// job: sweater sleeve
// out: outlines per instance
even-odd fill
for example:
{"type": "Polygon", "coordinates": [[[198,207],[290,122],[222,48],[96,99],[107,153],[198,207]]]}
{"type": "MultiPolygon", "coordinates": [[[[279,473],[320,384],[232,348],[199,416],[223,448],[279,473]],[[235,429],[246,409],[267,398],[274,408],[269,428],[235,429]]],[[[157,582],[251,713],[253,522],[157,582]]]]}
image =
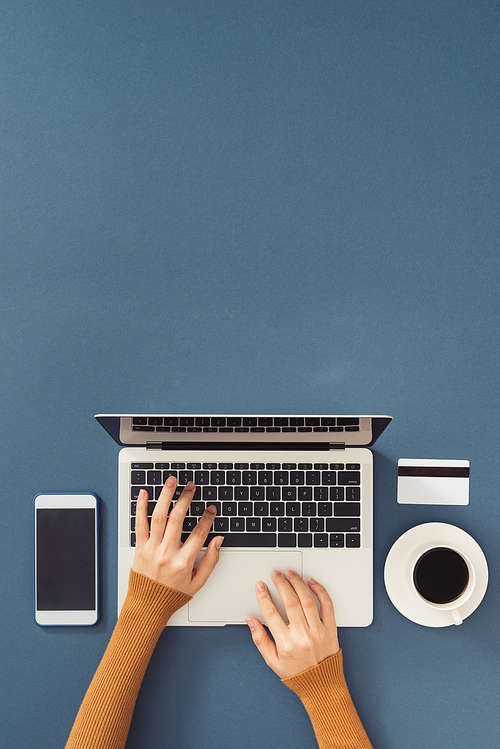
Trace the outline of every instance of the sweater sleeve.
{"type": "Polygon", "coordinates": [[[135,704],[144,675],[158,639],[171,615],[189,601],[191,597],[167,587],[131,569],[127,596],[108,646],[81,705],[66,745],[66,749],[90,749],[94,747],[101,749],[124,749],[135,704]]]}
{"type": "Polygon", "coordinates": [[[319,749],[373,749],[371,744],[359,718],[350,696],[343,672],[342,653],[340,651],[316,666],[297,675],[283,680],[283,683],[299,696],[308,713],[317,738],[319,749]]]}

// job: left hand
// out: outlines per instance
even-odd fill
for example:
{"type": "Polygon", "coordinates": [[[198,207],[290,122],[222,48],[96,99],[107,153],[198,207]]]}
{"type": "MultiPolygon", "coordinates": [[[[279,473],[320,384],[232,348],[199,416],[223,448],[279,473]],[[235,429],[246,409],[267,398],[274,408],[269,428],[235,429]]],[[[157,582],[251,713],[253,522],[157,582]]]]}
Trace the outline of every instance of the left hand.
{"type": "Polygon", "coordinates": [[[184,518],[195,493],[195,486],[191,482],[187,484],[175,506],[168,514],[177,484],[177,479],[169,477],[164,486],[152,515],[150,531],[147,515],[148,499],[147,491],[143,490],[139,494],[136,510],[136,545],[133,569],[142,574],[173,589],[191,596],[201,589],[214,569],[219,559],[219,551],[223,538],[219,537],[212,539],[199,563],[195,566],[196,559],[206,539],[215,517],[216,511],[213,506],[206,509],[196,527],[185,542],[180,542],[184,518]]]}

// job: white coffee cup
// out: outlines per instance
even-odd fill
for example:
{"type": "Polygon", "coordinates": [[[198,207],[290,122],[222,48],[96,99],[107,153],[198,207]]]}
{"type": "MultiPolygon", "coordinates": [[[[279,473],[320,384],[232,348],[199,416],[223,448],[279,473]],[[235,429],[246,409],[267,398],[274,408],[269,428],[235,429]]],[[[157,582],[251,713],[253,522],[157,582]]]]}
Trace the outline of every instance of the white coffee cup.
{"type": "Polygon", "coordinates": [[[460,609],[473,593],[476,580],[476,575],[474,567],[469,557],[462,551],[448,544],[434,544],[420,547],[412,569],[412,584],[415,595],[429,607],[441,611],[448,611],[455,625],[459,625],[463,622],[460,609]]]}

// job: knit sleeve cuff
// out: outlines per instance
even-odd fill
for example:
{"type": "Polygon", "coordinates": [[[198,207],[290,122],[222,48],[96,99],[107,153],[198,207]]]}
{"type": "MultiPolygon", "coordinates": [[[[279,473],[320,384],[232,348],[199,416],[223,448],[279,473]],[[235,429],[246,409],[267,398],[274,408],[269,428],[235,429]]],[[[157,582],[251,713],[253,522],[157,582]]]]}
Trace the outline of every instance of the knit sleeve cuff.
{"type": "Polygon", "coordinates": [[[123,614],[141,611],[147,611],[147,618],[150,623],[156,622],[159,627],[164,627],[173,613],[190,601],[192,597],[162,584],[132,569],[130,570],[128,591],[122,610],[123,614]]]}
{"type": "Polygon", "coordinates": [[[316,665],[296,675],[282,680],[283,683],[300,697],[306,697],[319,690],[324,692],[333,687],[345,686],[343,667],[342,652],[340,649],[338,652],[316,665]]]}

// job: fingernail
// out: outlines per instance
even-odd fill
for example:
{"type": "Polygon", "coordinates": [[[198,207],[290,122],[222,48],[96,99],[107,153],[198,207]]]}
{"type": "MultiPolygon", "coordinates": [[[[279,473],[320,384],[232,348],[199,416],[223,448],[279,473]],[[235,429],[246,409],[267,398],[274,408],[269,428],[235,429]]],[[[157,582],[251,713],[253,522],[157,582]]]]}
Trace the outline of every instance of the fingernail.
{"type": "Polygon", "coordinates": [[[188,482],[185,488],[188,491],[192,491],[196,488],[195,487],[194,483],[190,481],[191,482],[188,482]]]}
{"type": "Polygon", "coordinates": [[[276,579],[282,576],[280,571],[273,571],[272,576],[272,577],[276,579]]]}
{"type": "Polygon", "coordinates": [[[218,537],[215,544],[217,549],[220,550],[221,547],[224,540],[224,537],[218,537]]]}
{"type": "Polygon", "coordinates": [[[215,507],[211,505],[206,508],[208,512],[210,512],[212,514],[216,514],[216,509],[215,507]]]}
{"type": "Polygon", "coordinates": [[[146,490],[141,490],[139,494],[139,499],[144,500],[148,495],[146,490]]]}
{"type": "Polygon", "coordinates": [[[255,629],[255,625],[252,619],[247,619],[245,620],[251,631],[254,631],[255,629]]]}
{"type": "Polygon", "coordinates": [[[290,570],[288,570],[286,574],[286,577],[289,579],[293,578],[296,574],[294,571],[290,570]]]}
{"type": "Polygon", "coordinates": [[[266,588],[266,587],[264,583],[265,582],[259,581],[256,586],[256,587],[259,592],[264,592],[266,588]]]}
{"type": "Polygon", "coordinates": [[[316,585],[317,583],[313,578],[309,578],[308,582],[312,585],[316,585]]]}
{"type": "Polygon", "coordinates": [[[176,482],[176,478],[172,476],[169,476],[166,482],[166,484],[169,488],[170,487],[174,486],[176,482]]]}

